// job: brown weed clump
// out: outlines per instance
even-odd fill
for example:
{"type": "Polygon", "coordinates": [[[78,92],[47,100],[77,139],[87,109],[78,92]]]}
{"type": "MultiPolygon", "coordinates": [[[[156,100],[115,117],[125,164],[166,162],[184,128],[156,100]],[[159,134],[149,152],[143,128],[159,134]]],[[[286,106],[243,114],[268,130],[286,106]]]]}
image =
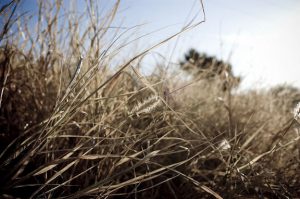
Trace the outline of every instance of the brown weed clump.
{"type": "Polygon", "coordinates": [[[116,27],[113,22],[118,13],[119,1],[112,5],[108,12],[99,12],[97,2],[89,1],[83,12],[72,10],[60,1],[52,3],[38,2],[38,16],[17,12],[20,1],[12,1],[0,9],[2,24],[0,39],[0,79],[1,83],[0,108],[0,177],[0,198],[7,198],[137,198],[243,198],[250,197],[290,198],[299,196],[299,123],[298,118],[281,106],[276,106],[277,101],[272,103],[273,95],[266,91],[237,92],[230,78],[216,77],[215,84],[209,84],[204,76],[193,81],[193,85],[183,81],[175,81],[168,73],[158,74],[156,79],[143,77],[135,65],[146,54],[156,47],[205,21],[192,22],[180,32],[145,50],[121,61],[123,49],[136,40],[129,37],[139,26],[128,28],[116,27]],[[227,89],[219,89],[218,78],[227,84],[227,89]],[[30,25],[32,19],[37,19],[36,28],[30,25]],[[170,85],[171,91],[164,85],[167,81],[170,85]]]}

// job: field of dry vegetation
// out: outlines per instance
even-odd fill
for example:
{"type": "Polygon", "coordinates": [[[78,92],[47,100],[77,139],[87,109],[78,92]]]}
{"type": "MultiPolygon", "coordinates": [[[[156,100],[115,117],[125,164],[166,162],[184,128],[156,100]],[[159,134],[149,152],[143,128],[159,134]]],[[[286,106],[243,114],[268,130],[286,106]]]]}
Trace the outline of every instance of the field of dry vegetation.
{"type": "Polygon", "coordinates": [[[178,33],[151,47],[124,60],[118,60],[126,46],[136,39],[127,37],[138,27],[125,28],[111,27],[118,12],[119,1],[107,12],[96,15],[97,1],[87,1],[86,6],[80,14],[67,10],[59,0],[52,3],[41,0],[36,14],[18,12],[19,1],[12,1],[0,8],[0,112],[0,198],[190,198],[300,198],[300,149],[299,106],[295,108],[300,95],[298,89],[285,85],[267,90],[251,90],[237,92],[233,81],[234,77],[225,72],[208,79],[206,75],[213,71],[204,71],[190,80],[178,77],[186,73],[182,70],[167,72],[161,63],[150,77],[144,77],[140,70],[143,57],[157,47],[195,27],[201,25],[202,21],[192,21],[178,33]],[[226,83],[226,89],[219,86],[226,83]]]}

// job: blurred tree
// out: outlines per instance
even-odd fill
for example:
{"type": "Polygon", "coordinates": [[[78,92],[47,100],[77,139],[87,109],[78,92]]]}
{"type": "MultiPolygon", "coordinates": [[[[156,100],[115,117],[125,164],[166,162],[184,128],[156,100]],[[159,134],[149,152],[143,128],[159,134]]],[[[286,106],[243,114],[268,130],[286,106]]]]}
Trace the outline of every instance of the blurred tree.
{"type": "Polygon", "coordinates": [[[233,87],[237,87],[239,84],[241,80],[241,78],[233,74],[232,67],[229,63],[224,62],[223,60],[219,60],[215,57],[206,55],[205,53],[200,53],[194,49],[190,49],[184,56],[184,60],[180,62],[180,68],[192,75],[196,78],[202,77],[205,79],[209,80],[213,80],[218,79],[222,81],[222,90],[226,91],[229,87],[229,86],[233,87]]]}

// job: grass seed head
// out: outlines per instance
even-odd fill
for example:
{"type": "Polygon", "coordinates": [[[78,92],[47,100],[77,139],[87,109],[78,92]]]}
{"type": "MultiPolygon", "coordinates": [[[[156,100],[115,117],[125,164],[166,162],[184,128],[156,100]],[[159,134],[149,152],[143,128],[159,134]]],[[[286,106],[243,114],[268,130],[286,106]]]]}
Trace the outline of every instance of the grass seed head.
{"type": "Polygon", "coordinates": [[[146,99],[140,102],[140,101],[135,105],[129,113],[129,115],[133,115],[134,114],[139,115],[143,113],[149,113],[153,111],[155,109],[161,105],[161,101],[159,97],[155,95],[152,95],[146,99]]]}

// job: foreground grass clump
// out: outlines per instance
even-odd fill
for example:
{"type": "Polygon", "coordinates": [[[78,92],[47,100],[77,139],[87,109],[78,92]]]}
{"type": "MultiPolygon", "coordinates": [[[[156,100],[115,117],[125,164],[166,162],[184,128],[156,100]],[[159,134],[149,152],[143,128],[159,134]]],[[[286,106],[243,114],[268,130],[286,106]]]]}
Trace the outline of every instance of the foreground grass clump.
{"type": "Polygon", "coordinates": [[[290,198],[300,196],[299,141],[299,115],[296,109],[295,116],[286,110],[293,110],[293,104],[281,106],[289,95],[282,98],[272,91],[251,91],[244,93],[233,92],[230,79],[216,76],[214,81],[208,81],[203,77],[178,92],[171,92],[184,87],[186,82],[175,81],[171,75],[158,73],[151,78],[143,78],[135,65],[152,47],[121,62],[119,58],[128,41],[119,41],[133,29],[118,29],[111,31],[112,22],[116,15],[119,2],[111,7],[111,11],[97,15],[92,3],[88,3],[87,10],[80,16],[71,13],[63,22],[60,14],[65,8],[58,0],[54,5],[40,4],[36,35],[30,32],[26,22],[31,19],[29,15],[16,16],[15,9],[19,2],[13,2],[1,10],[1,16],[4,21],[0,39],[1,114],[0,165],[0,197],[5,198],[135,198],[264,198],[290,198]],[[228,86],[226,91],[219,88],[220,81],[226,81],[228,86]],[[90,21],[87,25],[77,26],[84,23],[80,20],[90,21]],[[168,79],[170,91],[165,85],[168,79]]]}

